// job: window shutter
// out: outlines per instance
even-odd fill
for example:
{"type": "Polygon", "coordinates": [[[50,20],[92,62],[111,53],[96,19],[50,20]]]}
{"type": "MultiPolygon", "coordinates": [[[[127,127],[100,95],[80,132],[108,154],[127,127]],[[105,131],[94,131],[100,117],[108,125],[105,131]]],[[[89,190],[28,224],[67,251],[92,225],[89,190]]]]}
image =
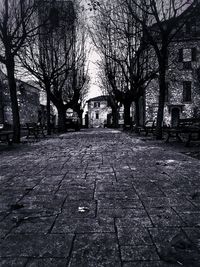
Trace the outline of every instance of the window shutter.
{"type": "Polygon", "coordinates": [[[182,48],[180,49],[179,50],[179,62],[183,62],[183,48],[182,48]]]}
{"type": "Polygon", "coordinates": [[[166,86],[165,97],[165,102],[168,102],[169,100],[169,84],[170,83],[166,82],[166,86]]]}
{"type": "Polygon", "coordinates": [[[192,47],[192,61],[196,61],[197,59],[197,50],[195,46],[193,49],[192,47]]]}
{"type": "Polygon", "coordinates": [[[191,100],[191,82],[189,81],[184,81],[183,84],[183,101],[186,102],[190,102],[191,100]]]}

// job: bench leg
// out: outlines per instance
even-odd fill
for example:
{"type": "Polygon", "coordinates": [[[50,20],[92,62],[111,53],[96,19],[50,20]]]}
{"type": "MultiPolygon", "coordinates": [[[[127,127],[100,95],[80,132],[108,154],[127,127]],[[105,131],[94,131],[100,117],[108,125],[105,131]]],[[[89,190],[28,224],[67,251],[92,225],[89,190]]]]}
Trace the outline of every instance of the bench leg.
{"type": "Polygon", "coordinates": [[[186,142],[185,147],[189,147],[190,145],[190,143],[192,139],[192,135],[191,132],[188,136],[188,140],[186,142]]]}
{"type": "Polygon", "coordinates": [[[30,133],[29,129],[26,137],[27,140],[29,137],[30,133]]]}
{"type": "Polygon", "coordinates": [[[176,133],[176,138],[179,142],[183,142],[183,141],[179,135],[179,133],[176,133]]]}
{"type": "Polygon", "coordinates": [[[44,133],[44,132],[43,128],[41,131],[44,138],[46,137],[44,133]]]}
{"type": "Polygon", "coordinates": [[[12,141],[10,139],[8,134],[7,137],[7,141],[8,145],[12,145],[12,141]]]}
{"type": "Polygon", "coordinates": [[[168,132],[167,138],[165,142],[165,143],[169,143],[169,140],[171,136],[170,132],[168,132]]]}
{"type": "Polygon", "coordinates": [[[33,134],[36,140],[37,138],[38,140],[39,131],[37,129],[33,129],[33,134]]]}

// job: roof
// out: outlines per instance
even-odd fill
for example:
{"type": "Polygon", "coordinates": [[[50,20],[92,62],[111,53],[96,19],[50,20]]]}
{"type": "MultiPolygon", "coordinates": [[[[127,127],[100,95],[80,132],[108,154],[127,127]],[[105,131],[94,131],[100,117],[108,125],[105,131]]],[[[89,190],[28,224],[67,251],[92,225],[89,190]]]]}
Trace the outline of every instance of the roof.
{"type": "MultiPolygon", "coordinates": [[[[29,87],[37,90],[37,91],[41,91],[41,89],[36,86],[35,85],[30,82],[32,81],[26,81],[28,82],[15,78],[16,84],[23,84],[29,86],[29,87]]],[[[4,80],[4,78],[7,82],[8,80],[7,76],[0,68],[0,80],[4,80]]]]}
{"type": "Polygon", "coordinates": [[[103,96],[98,96],[94,98],[89,99],[87,102],[94,101],[107,101],[108,100],[108,96],[106,95],[101,95],[103,96]]]}
{"type": "MultiPolygon", "coordinates": [[[[192,16],[199,16],[199,11],[200,3],[199,1],[195,1],[189,5],[182,13],[174,17],[172,17],[166,20],[161,21],[160,24],[165,25],[163,24],[167,24],[171,22],[174,23],[174,20],[179,20],[187,18],[185,17],[187,16],[192,18],[192,16]]],[[[155,23],[148,27],[151,29],[156,29],[154,28],[158,27],[158,23],[155,23]]]]}

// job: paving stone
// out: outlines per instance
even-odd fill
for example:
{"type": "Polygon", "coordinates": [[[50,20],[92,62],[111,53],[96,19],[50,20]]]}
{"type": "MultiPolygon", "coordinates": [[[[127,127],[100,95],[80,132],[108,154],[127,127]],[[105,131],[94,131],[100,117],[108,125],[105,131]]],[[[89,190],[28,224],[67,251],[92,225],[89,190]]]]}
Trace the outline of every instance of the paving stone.
{"type": "MultiPolygon", "coordinates": [[[[151,235],[157,247],[160,258],[164,260],[165,262],[174,263],[179,263],[179,265],[188,266],[198,266],[200,258],[199,257],[200,255],[197,249],[189,239],[186,233],[187,232],[191,231],[186,228],[180,229],[182,228],[172,228],[168,227],[168,228],[149,229],[151,235]]],[[[190,232],[190,239],[192,236],[192,240],[195,240],[194,235],[193,237],[190,232]]]]}
{"type": "Polygon", "coordinates": [[[183,228],[184,233],[187,235],[188,239],[190,239],[190,240],[195,246],[198,250],[200,254],[200,231],[199,227],[189,227],[187,228],[183,228]]]}
{"type": "Polygon", "coordinates": [[[46,259],[35,259],[29,260],[28,265],[27,263],[26,267],[48,267],[46,266],[51,267],[63,267],[67,266],[67,262],[69,262],[64,258],[65,259],[61,258],[62,259],[58,258],[50,258],[46,259]]]}
{"type": "Polygon", "coordinates": [[[48,235],[36,234],[23,234],[25,235],[18,234],[10,235],[0,243],[0,258],[5,257],[10,257],[14,258],[21,257],[63,257],[68,258],[70,249],[72,243],[73,235],[69,234],[58,234],[60,235],[52,234],[48,235]]]}
{"type": "Polygon", "coordinates": [[[94,198],[94,191],[90,189],[79,189],[67,190],[62,188],[58,190],[57,194],[61,195],[65,195],[68,200],[93,200],[94,198]]]}
{"type": "Polygon", "coordinates": [[[73,267],[85,266],[89,267],[98,266],[109,266],[113,267],[118,266],[116,267],[121,266],[120,262],[119,253],[119,249],[118,249],[116,236],[113,234],[92,234],[88,235],[77,235],[74,243],[72,256],[69,265],[70,267],[75,266],[73,267]]]}
{"type": "Polygon", "coordinates": [[[94,201],[87,201],[83,200],[77,201],[69,201],[67,200],[64,204],[62,208],[62,215],[66,217],[79,218],[94,218],[96,215],[97,203],[94,201]]]}
{"type": "Polygon", "coordinates": [[[0,266],[3,267],[22,267],[26,266],[26,264],[28,261],[28,259],[24,258],[8,259],[9,258],[2,259],[4,258],[0,258],[0,266]]]}
{"type": "Polygon", "coordinates": [[[118,199],[104,199],[98,200],[98,208],[101,209],[119,209],[144,209],[144,208],[141,201],[140,202],[139,198],[137,199],[126,200],[118,199]]]}
{"type": "Polygon", "coordinates": [[[138,227],[133,224],[133,227],[131,228],[125,228],[118,223],[117,225],[117,229],[119,241],[120,245],[124,246],[122,245],[129,246],[127,245],[134,246],[138,246],[153,245],[151,238],[148,231],[143,227],[138,227]]]}
{"type": "Polygon", "coordinates": [[[125,261],[152,261],[159,260],[159,257],[154,246],[120,246],[121,250],[122,260],[125,261]]]}
{"type": "MultiPolygon", "coordinates": [[[[126,218],[116,218],[116,223],[117,223],[121,225],[125,228],[126,226],[128,229],[132,229],[132,227],[151,227],[153,226],[149,218],[145,215],[145,216],[142,217],[144,218],[138,217],[137,216],[134,220],[134,217],[126,218]]],[[[141,217],[143,213],[140,213],[141,217]]]]}
{"type": "Polygon", "coordinates": [[[152,225],[151,221],[148,216],[146,212],[144,210],[128,209],[101,209],[103,210],[98,210],[98,216],[101,217],[111,217],[116,218],[120,220],[125,223],[129,224],[130,223],[136,226],[146,226],[151,227],[152,225]]]}
{"type": "Polygon", "coordinates": [[[15,221],[10,220],[6,217],[5,219],[0,222],[0,238],[2,238],[3,239],[16,225],[15,221]]]}
{"type": "Polygon", "coordinates": [[[48,217],[23,217],[18,217],[10,215],[11,221],[16,223],[15,227],[12,231],[12,233],[21,234],[32,234],[34,233],[39,234],[47,234],[51,228],[56,218],[56,216],[48,217]]]}
{"type": "Polygon", "coordinates": [[[180,233],[184,233],[182,232],[182,228],[178,227],[161,227],[157,228],[157,227],[155,228],[149,228],[149,231],[155,244],[162,244],[164,242],[170,242],[174,236],[180,233]]]}
{"type": "Polygon", "coordinates": [[[115,232],[114,223],[114,219],[108,217],[106,218],[67,218],[64,214],[60,214],[53,228],[52,233],[104,233],[115,232]]]}
{"type": "Polygon", "coordinates": [[[181,218],[185,223],[188,226],[192,226],[199,227],[200,225],[200,211],[198,212],[192,211],[192,210],[190,211],[182,212],[178,212],[178,213],[181,218]]]}
{"type": "Polygon", "coordinates": [[[135,194],[134,190],[129,190],[131,191],[124,191],[120,192],[118,191],[102,192],[96,192],[95,190],[95,199],[100,199],[98,200],[105,199],[118,199],[127,200],[138,199],[138,197],[136,193],[135,194]]]}
{"type": "Polygon", "coordinates": [[[123,262],[123,267],[178,267],[178,266],[180,267],[180,264],[176,263],[178,264],[166,263],[162,261],[137,261],[133,262],[133,261],[131,262],[123,262]]]}
{"type": "Polygon", "coordinates": [[[177,226],[186,226],[186,225],[182,219],[175,213],[175,211],[169,208],[165,208],[161,207],[162,208],[152,208],[148,210],[148,213],[154,225],[154,226],[159,227],[170,226],[174,227],[177,226]]]}
{"type": "Polygon", "coordinates": [[[174,259],[178,260],[187,267],[200,266],[199,243],[199,236],[200,190],[198,190],[200,181],[199,169],[200,165],[199,161],[168,149],[162,142],[152,141],[144,141],[135,136],[129,136],[121,131],[108,129],[91,129],[78,132],[71,132],[25,145],[20,145],[16,148],[1,152],[0,183],[0,248],[1,257],[0,261],[2,266],[83,266],[134,266],[155,267],[180,266],[174,259]],[[173,261],[169,265],[166,261],[166,256],[170,256],[173,261]],[[164,256],[165,260],[161,261],[160,256],[164,256]],[[173,257],[169,254],[175,250],[173,257]]]}
{"type": "Polygon", "coordinates": [[[141,197],[145,196],[146,197],[155,197],[155,196],[159,197],[163,197],[164,195],[164,193],[156,186],[152,184],[154,183],[149,183],[148,185],[144,186],[135,186],[135,188],[138,193],[141,197]]]}
{"type": "Polygon", "coordinates": [[[19,202],[20,205],[24,205],[23,206],[21,209],[15,210],[12,213],[17,217],[32,217],[51,216],[56,215],[61,212],[61,207],[62,203],[60,200],[56,202],[56,200],[55,199],[50,197],[51,196],[46,196],[46,199],[49,200],[45,202],[40,200],[41,199],[37,196],[34,196],[34,198],[30,197],[32,198],[27,199],[27,198],[19,202]]]}

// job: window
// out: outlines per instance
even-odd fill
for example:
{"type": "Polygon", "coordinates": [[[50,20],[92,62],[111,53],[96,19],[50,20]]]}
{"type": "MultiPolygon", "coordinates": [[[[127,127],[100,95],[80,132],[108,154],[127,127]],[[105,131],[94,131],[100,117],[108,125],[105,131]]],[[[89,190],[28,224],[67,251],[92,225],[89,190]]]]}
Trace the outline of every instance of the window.
{"type": "Polygon", "coordinates": [[[191,100],[191,82],[189,81],[184,81],[183,84],[183,102],[190,102],[191,100]]]}
{"type": "Polygon", "coordinates": [[[192,61],[197,61],[197,50],[195,46],[193,49],[192,47],[192,61]]]}
{"type": "Polygon", "coordinates": [[[99,114],[100,113],[96,112],[96,119],[99,119],[99,114]]]}
{"type": "Polygon", "coordinates": [[[100,107],[100,102],[94,102],[94,107],[100,107]]]}
{"type": "Polygon", "coordinates": [[[166,83],[166,87],[165,96],[165,102],[169,102],[169,83],[166,83]]]}
{"type": "Polygon", "coordinates": [[[192,36],[196,36],[197,30],[197,22],[195,18],[192,18],[190,22],[191,28],[191,32],[192,36]]]}
{"type": "Polygon", "coordinates": [[[58,27],[59,27],[59,11],[54,7],[53,6],[50,10],[50,12],[49,17],[51,25],[53,28],[58,27]]]}
{"type": "Polygon", "coordinates": [[[190,34],[191,32],[191,22],[189,21],[187,22],[186,23],[185,28],[186,34],[190,34]]]}
{"type": "Polygon", "coordinates": [[[121,113],[119,115],[119,120],[123,120],[124,119],[124,115],[125,114],[121,113]]]}
{"type": "Polygon", "coordinates": [[[192,66],[191,61],[187,61],[189,62],[183,62],[183,68],[188,70],[192,69],[192,66]]]}
{"type": "Polygon", "coordinates": [[[185,63],[195,61],[197,60],[197,51],[196,47],[192,47],[194,48],[186,48],[182,49],[184,48],[179,49],[179,54],[178,56],[179,62],[187,62],[185,63]]]}
{"type": "Polygon", "coordinates": [[[192,60],[192,53],[190,48],[188,48],[190,49],[186,48],[184,49],[183,50],[183,62],[191,62],[192,60]]]}
{"type": "Polygon", "coordinates": [[[179,53],[178,56],[179,62],[183,62],[183,49],[181,49],[183,48],[179,49],[179,53]]]}
{"type": "Polygon", "coordinates": [[[169,51],[167,51],[166,60],[166,68],[170,67],[169,66],[169,51]]]}

